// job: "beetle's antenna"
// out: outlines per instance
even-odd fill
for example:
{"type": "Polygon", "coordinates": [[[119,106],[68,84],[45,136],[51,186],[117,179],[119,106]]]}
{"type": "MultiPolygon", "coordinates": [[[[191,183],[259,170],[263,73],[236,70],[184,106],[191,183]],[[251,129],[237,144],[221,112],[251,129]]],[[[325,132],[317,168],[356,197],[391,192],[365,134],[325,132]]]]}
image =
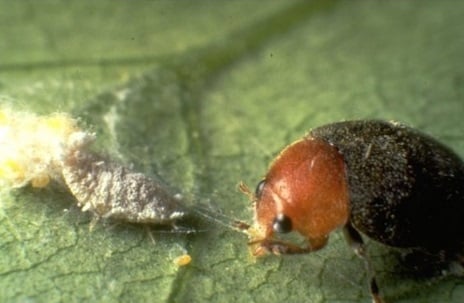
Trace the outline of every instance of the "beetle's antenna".
{"type": "Polygon", "coordinates": [[[246,195],[252,204],[254,204],[256,201],[256,197],[255,195],[246,184],[242,181],[238,184],[238,189],[244,194],[246,195]]]}
{"type": "Polygon", "coordinates": [[[218,212],[213,211],[204,206],[196,205],[192,210],[195,214],[200,216],[208,221],[216,223],[231,230],[240,232],[248,235],[247,230],[251,227],[248,224],[238,220],[232,218],[222,214],[218,212]]]}

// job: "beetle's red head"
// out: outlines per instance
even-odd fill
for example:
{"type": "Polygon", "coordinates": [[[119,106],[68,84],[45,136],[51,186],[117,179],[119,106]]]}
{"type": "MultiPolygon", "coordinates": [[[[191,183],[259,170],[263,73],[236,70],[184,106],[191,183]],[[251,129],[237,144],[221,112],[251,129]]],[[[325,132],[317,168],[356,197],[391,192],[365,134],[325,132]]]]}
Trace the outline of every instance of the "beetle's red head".
{"type": "Polygon", "coordinates": [[[260,235],[256,236],[255,243],[270,241],[275,233],[284,233],[296,231],[309,240],[310,245],[315,249],[322,247],[325,243],[329,233],[347,222],[349,215],[349,201],[344,159],[337,149],[321,139],[305,138],[295,142],[284,149],[274,161],[264,179],[258,184],[255,194],[255,227],[260,235]]]}

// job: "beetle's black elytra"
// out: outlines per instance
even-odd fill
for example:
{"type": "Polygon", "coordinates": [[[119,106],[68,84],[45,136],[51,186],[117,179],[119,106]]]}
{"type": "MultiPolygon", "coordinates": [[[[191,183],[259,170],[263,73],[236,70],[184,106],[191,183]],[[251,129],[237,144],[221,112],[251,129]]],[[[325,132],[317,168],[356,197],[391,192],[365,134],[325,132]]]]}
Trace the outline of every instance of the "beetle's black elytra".
{"type": "Polygon", "coordinates": [[[443,260],[462,260],[464,244],[464,163],[452,150],[431,137],[399,123],[374,120],[361,120],[335,123],[313,129],[306,137],[287,146],[272,163],[267,174],[258,186],[255,197],[255,221],[251,244],[255,246],[254,254],[259,256],[267,252],[278,254],[295,254],[312,252],[325,246],[330,232],[341,226],[348,241],[357,255],[364,259],[370,278],[370,289],[374,302],[382,302],[376,280],[360,233],[389,246],[412,249],[430,255],[437,255],[443,260]],[[308,239],[307,246],[295,245],[278,239],[274,234],[294,230],[308,239]],[[283,224],[285,216],[291,224],[283,224]]]}

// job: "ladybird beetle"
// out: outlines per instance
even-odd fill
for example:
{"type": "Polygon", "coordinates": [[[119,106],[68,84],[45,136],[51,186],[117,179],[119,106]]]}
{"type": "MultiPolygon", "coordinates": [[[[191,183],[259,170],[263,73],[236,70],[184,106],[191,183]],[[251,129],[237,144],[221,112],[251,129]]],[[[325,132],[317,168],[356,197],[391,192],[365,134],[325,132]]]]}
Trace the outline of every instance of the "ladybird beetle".
{"type": "Polygon", "coordinates": [[[253,252],[257,257],[266,253],[281,254],[295,254],[312,252],[324,247],[331,232],[341,227],[348,242],[356,254],[364,260],[368,273],[370,291],[374,302],[383,302],[363,241],[361,234],[391,247],[408,248],[450,260],[459,258],[464,246],[464,165],[462,160],[451,150],[434,139],[416,130],[398,123],[373,120],[361,120],[333,123],[316,128],[303,138],[287,146],[272,163],[263,180],[259,182],[253,194],[244,185],[241,189],[253,197],[255,214],[251,244],[255,247],[253,252]],[[277,234],[293,232],[301,234],[307,241],[306,245],[301,246],[280,240],[277,234]]]}

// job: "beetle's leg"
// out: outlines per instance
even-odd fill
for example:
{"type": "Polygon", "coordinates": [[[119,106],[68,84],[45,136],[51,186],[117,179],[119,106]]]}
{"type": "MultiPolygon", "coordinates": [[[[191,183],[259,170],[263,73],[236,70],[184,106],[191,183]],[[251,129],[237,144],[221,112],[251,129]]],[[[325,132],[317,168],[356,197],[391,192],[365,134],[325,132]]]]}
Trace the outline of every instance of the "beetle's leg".
{"type": "Polygon", "coordinates": [[[369,278],[369,284],[370,292],[372,297],[373,303],[386,303],[380,296],[379,289],[375,276],[369,256],[368,256],[364,242],[359,232],[348,222],[343,229],[345,237],[348,243],[354,251],[357,256],[361,258],[364,262],[369,278]]]}
{"type": "Polygon", "coordinates": [[[247,223],[242,221],[234,220],[231,225],[232,227],[237,229],[242,232],[246,232],[245,233],[251,228],[251,225],[247,223]]]}
{"type": "Polygon", "coordinates": [[[251,245],[259,244],[253,254],[256,256],[260,256],[266,253],[271,253],[275,255],[290,254],[305,254],[311,252],[312,250],[310,246],[301,247],[290,243],[273,239],[269,240],[266,239],[248,243],[251,245]]]}
{"type": "Polygon", "coordinates": [[[306,254],[312,251],[311,247],[307,246],[303,247],[295,245],[292,245],[284,242],[280,243],[278,242],[274,242],[276,243],[270,243],[270,249],[272,253],[276,255],[285,254],[306,254]]]}
{"type": "Polygon", "coordinates": [[[267,253],[271,253],[276,255],[289,254],[306,254],[320,249],[326,245],[328,238],[326,237],[321,238],[309,239],[309,245],[305,246],[299,246],[294,244],[279,240],[275,239],[263,239],[249,242],[249,245],[254,245],[258,244],[258,245],[253,254],[258,257],[267,253]]]}

